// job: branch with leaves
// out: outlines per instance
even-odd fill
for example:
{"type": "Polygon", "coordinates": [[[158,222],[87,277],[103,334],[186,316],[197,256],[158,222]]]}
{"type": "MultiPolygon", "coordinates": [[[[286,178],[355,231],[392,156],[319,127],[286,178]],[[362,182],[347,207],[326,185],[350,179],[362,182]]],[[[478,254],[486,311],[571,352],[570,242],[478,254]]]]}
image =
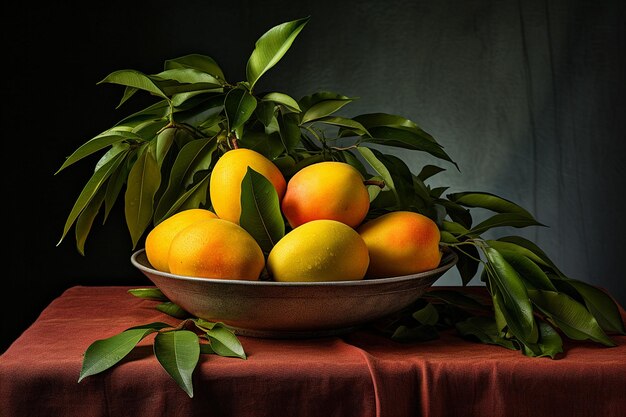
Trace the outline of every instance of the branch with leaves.
{"type": "MultiPolygon", "coordinates": [[[[122,199],[133,250],[150,228],[179,211],[191,208],[212,208],[208,188],[212,168],[223,153],[238,147],[253,149],[274,162],[287,180],[305,166],[322,161],[343,161],[357,168],[367,181],[370,198],[369,220],[391,211],[406,210],[421,213],[435,220],[441,232],[441,243],[460,255],[456,265],[465,286],[478,275],[492,298],[485,315],[472,315],[468,300],[457,295],[439,298],[431,305],[408,313],[414,325],[401,324],[390,333],[397,339],[409,339],[427,326],[441,325],[439,317],[465,335],[472,335],[482,342],[518,349],[527,356],[553,356],[562,350],[561,334],[575,340],[590,340],[606,346],[614,345],[609,334],[624,334],[624,325],[616,304],[609,295],[594,286],[565,276],[535,243],[514,235],[491,240],[482,238],[486,232],[503,227],[543,227],[527,210],[504,198],[484,192],[446,193],[449,187],[429,185],[432,178],[446,169],[433,163],[415,167],[387,151],[397,149],[458,167],[439,142],[412,120],[398,115],[376,112],[347,117],[338,113],[357,98],[323,90],[297,99],[281,91],[259,92],[258,80],[281,60],[310,19],[304,18],[274,26],[258,39],[246,67],[246,80],[231,83],[213,58],[195,53],[165,61],[163,71],[151,75],[135,70],[117,70],[99,82],[125,87],[118,107],[140,92],[156,97],[156,103],[128,116],[78,147],[59,168],[58,173],[91,155],[102,154],[66,219],[59,245],[73,227],[78,251],[83,255],[87,238],[98,214],[103,212],[104,224],[115,202],[122,199]],[[492,216],[474,226],[471,208],[491,210],[492,216]],[[464,314],[449,316],[451,305],[464,314]]],[[[159,323],[128,329],[126,335],[115,340],[127,347],[156,331],[160,355],[176,343],[195,344],[196,333],[186,329],[172,329],[159,323]]],[[[289,227],[277,213],[275,201],[254,201],[254,207],[267,207],[274,212],[254,212],[255,217],[274,221],[273,233],[255,232],[256,223],[251,215],[243,225],[268,251],[289,227]]],[[[263,177],[250,170],[241,185],[244,201],[269,193],[254,193],[255,189],[269,187],[263,177]]],[[[223,327],[209,327],[196,319],[184,323],[209,334],[223,327]]],[[[112,363],[110,359],[85,370],[81,378],[112,363]]],[[[159,308],[176,310],[177,306],[165,304],[159,308]]],[[[197,357],[195,348],[189,347],[191,358],[197,357]]]]}

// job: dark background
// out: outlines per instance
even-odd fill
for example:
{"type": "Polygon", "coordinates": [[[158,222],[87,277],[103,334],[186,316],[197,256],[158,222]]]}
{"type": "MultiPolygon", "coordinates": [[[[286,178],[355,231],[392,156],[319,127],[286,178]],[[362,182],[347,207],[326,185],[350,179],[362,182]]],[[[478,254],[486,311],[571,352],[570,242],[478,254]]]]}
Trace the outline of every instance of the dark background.
{"type": "MultiPolygon", "coordinates": [[[[625,17],[623,1],[476,1],[319,1],[141,2],[78,2],[30,7],[27,1],[3,6],[3,57],[2,118],[4,266],[2,283],[3,308],[0,352],[4,351],[54,298],[73,285],[151,285],[130,263],[131,245],[120,203],[105,225],[96,224],[87,241],[85,258],[77,253],[72,233],[57,247],[67,215],[97,161],[87,159],[54,176],[66,156],[90,138],[151,101],[136,97],[116,111],[122,90],[111,84],[95,85],[112,71],[129,68],[149,73],[160,72],[164,60],[192,53],[208,54],[218,61],[231,82],[245,79],[245,65],[257,39],[273,25],[310,15],[311,19],[283,60],[259,81],[260,89],[283,91],[297,98],[324,89],[360,98],[343,112],[347,117],[370,112],[395,113],[413,120],[433,135],[460,166],[461,171],[420,154],[398,154],[416,169],[429,162],[448,169],[431,180],[432,186],[449,185],[451,192],[471,190],[492,192],[521,204],[549,227],[511,231],[536,241],[567,275],[604,287],[621,303],[626,305],[626,276],[622,267],[625,248],[626,217],[623,213],[626,102],[625,17]]],[[[436,284],[461,284],[452,270],[436,284]]]]}

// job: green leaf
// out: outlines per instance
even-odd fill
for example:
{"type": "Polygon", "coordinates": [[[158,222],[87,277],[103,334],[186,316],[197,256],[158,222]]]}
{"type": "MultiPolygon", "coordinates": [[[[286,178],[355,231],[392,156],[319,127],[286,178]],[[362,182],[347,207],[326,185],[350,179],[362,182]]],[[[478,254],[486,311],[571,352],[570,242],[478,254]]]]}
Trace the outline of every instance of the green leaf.
{"type": "Polygon", "coordinates": [[[190,141],[181,148],[173,164],[169,178],[168,184],[156,207],[154,215],[156,225],[166,217],[176,205],[180,206],[180,199],[186,195],[190,186],[194,183],[194,177],[198,172],[209,169],[213,153],[217,148],[217,142],[215,138],[204,138],[190,141]]]}
{"type": "Polygon", "coordinates": [[[278,63],[291,46],[295,39],[304,27],[310,18],[306,17],[296,20],[283,23],[270,29],[257,40],[253,51],[247,63],[246,72],[246,76],[250,86],[250,90],[253,90],[255,85],[260,77],[267,71],[278,63]]]}
{"type": "Polygon", "coordinates": [[[246,354],[239,340],[233,332],[220,323],[216,323],[212,328],[207,330],[206,333],[210,341],[212,350],[217,354],[221,356],[232,357],[238,357],[242,359],[246,359],[246,354]]]}
{"type": "Polygon", "coordinates": [[[85,377],[99,373],[108,369],[120,361],[144,338],[148,335],[157,331],[162,328],[169,327],[169,325],[162,323],[152,323],[143,327],[139,327],[128,329],[114,336],[108,338],[95,341],[85,351],[81,370],[78,382],[81,382],[85,377]]]}
{"type": "Polygon", "coordinates": [[[525,285],[515,270],[504,258],[498,251],[488,246],[481,247],[487,258],[487,262],[485,266],[491,285],[492,292],[496,288],[501,296],[500,303],[501,311],[511,332],[524,343],[536,343],[538,338],[538,330],[534,318],[533,307],[530,301],[525,285]]]}
{"type": "Polygon", "coordinates": [[[425,165],[417,176],[423,181],[437,174],[446,170],[446,169],[438,166],[432,165],[425,165]]]}
{"type": "Polygon", "coordinates": [[[77,249],[80,254],[84,256],[85,252],[84,247],[86,239],[91,229],[94,220],[97,215],[104,200],[105,194],[105,189],[101,187],[83,210],[77,219],[75,229],[75,233],[77,249]]]}
{"type": "Polygon", "coordinates": [[[180,83],[185,83],[194,84],[197,90],[210,89],[221,89],[223,82],[219,80],[214,76],[203,71],[191,68],[171,68],[157,74],[155,76],[165,79],[174,80],[180,83]]]}
{"type": "Polygon", "coordinates": [[[538,321],[539,333],[539,340],[537,344],[529,346],[524,345],[522,348],[525,355],[535,357],[543,357],[548,356],[554,359],[558,353],[563,353],[562,339],[555,329],[547,323],[543,321],[538,321]]]}
{"type": "Polygon", "coordinates": [[[66,221],[62,235],[57,245],[61,243],[69,230],[85,207],[86,207],[112,173],[116,170],[119,164],[124,158],[124,153],[119,153],[112,159],[95,172],[85,185],[74,205],[66,221]]]}
{"type": "Polygon", "coordinates": [[[433,298],[466,310],[486,311],[490,311],[490,307],[480,301],[469,294],[453,290],[437,289],[433,289],[424,294],[424,299],[433,298]]]}
{"type": "Polygon", "coordinates": [[[587,308],[597,321],[601,328],[607,332],[613,332],[621,334],[626,334],[623,321],[618,307],[614,300],[604,291],[592,285],[582,281],[571,279],[561,279],[555,282],[571,286],[582,298],[587,308]]]}
{"type": "Polygon", "coordinates": [[[522,228],[532,226],[546,226],[538,222],[534,219],[520,213],[500,213],[492,216],[471,228],[466,234],[471,235],[479,235],[493,228],[500,227],[509,227],[522,228]]]}
{"type": "Polygon", "coordinates": [[[296,114],[289,114],[279,115],[277,119],[279,126],[279,132],[280,138],[286,152],[290,154],[300,142],[301,134],[300,128],[298,125],[298,119],[296,114]]]}
{"type": "Polygon", "coordinates": [[[189,313],[173,302],[167,301],[156,306],[155,308],[159,311],[164,313],[170,316],[180,319],[185,319],[190,317],[189,313]]]}
{"type": "Polygon", "coordinates": [[[248,167],[246,174],[241,183],[241,209],[240,224],[257,242],[263,251],[268,253],[272,248],[285,234],[285,224],[280,209],[280,205],[277,192],[271,182],[262,175],[248,167]]]}
{"type": "Polygon", "coordinates": [[[539,289],[552,291],[556,291],[556,289],[546,274],[535,262],[523,255],[513,251],[499,250],[499,251],[506,260],[528,284],[527,287],[534,289],[539,289]]]}
{"type": "Polygon", "coordinates": [[[429,325],[433,326],[436,325],[439,319],[439,315],[437,310],[434,305],[430,303],[426,303],[424,307],[412,313],[412,317],[417,321],[422,324],[429,325]]]}
{"type": "Polygon", "coordinates": [[[301,125],[313,121],[324,118],[334,113],[355,99],[338,94],[329,92],[320,92],[309,96],[303,97],[300,101],[300,105],[303,109],[304,113],[300,122],[301,125]]]}
{"type": "Polygon", "coordinates": [[[151,300],[164,301],[169,301],[167,297],[162,293],[160,289],[156,288],[138,288],[134,289],[129,289],[127,292],[132,295],[139,298],[151,300]]]}
{"type": "Polygon", "coordinates": [[[62,165],[55,173],[55,175],[67,167],[80,160],[111,145],[130,139],[143,142],[144,141],[141,137],[134,133],[129,131],[112,131],[103,133],[93,138],[76,149],[65,161],[62,165]]]}
{"type": "MultiPolygon", "coordinates": [[[[256,118],[266,127],[269,127],[275,119],[276,108],[276,104],[270,101],[258,101],[255,111],[256,118]]],[[[263,133],[261,132],[252,132],[255,133],[263,133]]],[[[247,132],[244,132],[244,137],[247,132]]]]}
{"type": "Polygon", "coordinates": [[[218,78],[221,80],[226,80],[222,70],[215,60],[209,56],[197,54],[190,54],[165,61],[164,68],[166,70],[178,68],[189,68],[199,70],[218,78]]]}
{"type": "Polygon", "coordinates": [[[161,220],[169,217],[175,213],[186,209],[197,208],[201,206],[208,206],[207,202],[210,173],[207,171],[200,175],[202,176],[197,183],[193,185],[172,203],[168,211],[163,216],[161,220]]]}
{"type": "Polygon", "coordinates": [[[283,93],[276,92],[272,92],[267,94],[263,96],[262,100],[271,102],[285,106],[288,109],[295,112],[301,112],[301,110],[298,103],[295,99],[288,95],[283,93]]]}
{"type": "Polygon", "coordinates": [[[224,103],[224,107],[228,121],[229,131],[233,132],[244,124],[250,117],[253,113],[257,105],[257,101],[250,93],[243,89],[239,88],[236,88],[229,91],[226,96],[224,103]]]}
{"type": "Polygon", "coordinates": [[[383,126],[397,128],[407,130],[433,142],[436,142],[433,137],[422,129],[414,122],[401,116],[384,113],[370,113],[356,116],[353,119],[357,121],[367,128],[378,127],[383,126]]]}
{"type": "Polygon", "coordinates": [[[113,171],[108,180],[107,183],[104,201],[105,207],[103,223],[104,224],[120,194],[123,187],[126,182],[130,170],[129,161],[132,159],[136,152],[132,150],[129,150],[120,162],[118,167],[113,171]]]}
{"type": "Polygon", "coordinates": [[[447,195],[447,198],[452,201],[463,206],[470,207],[478,207],[488,209],[500,213],[518,213],[530,219],[534,217],[526,210],[520,206],[508,200],[493,194],[484,192],[462,192],[460,193],[452,193],[447,195]]]}
{"type": "Polygon", "coordinates": [[[378,176],[382,178],[384,182],[386,187],[392,192],[399,204],[400,200],[398,194],[395,188],[395,184],[391,175],[389,171],[385,165],[377,158],[371,149],[363,146],[358,146],[356,149],[367,162],[374,170],[378,176]]]}
{"type": "Polygon", "coordinates": [[[475,316],[456,323],[455,326],[457,330],[462,336],[474,338],[484,344],[498,345],[511,350],[517,350],[515,344],[510,340],[500,337],[495,321],[492,317],[475,316]]]}
{"type": "Polygon", "coordinates": [[[551,268],[551,263],[547,262],[543,257],[538,255],[533,251],[527,248],[528,247],[521,246],[516,243],[505,241],[500,238],[497,240],[486,240],[486,243],[497,250],[503,252],[514,252],[518,254],[526,257],[530,259],[537,264],[541,265],[545,267],[551,268]]]}
{"type": "MultiPolygon", "coordinates": [[[[564,275],[541,248],[531,241],[520,236],[506,236],[498,239],[497,241],[499,245],[507,245],[506,247],[513,250],[519,251],[526,256],[538,263],[549,267],[556,273],[561,276],[565,276],[564,275]]],[[[491,241],[490,245],[496,243],[491,241]]]]}
{"type": "Polygon", "coordinates": [[[156,334],[154,342],[154,353],[158,361],[167,372],[188,395],[190,398],[193,397],[192,375],[199,359],[200,349],[198,336],[193,332],[186,330],[179,330],[156,334]]]}
{"type": "Polygon", "coordinates": [[[529,296],[538,309],[550,319],[569,337],[576,340],[581,340],[590,339],[607,346],[615,346],[615,343],[607,336],[591,313],[581,304],[566,294],[552,291],[534,290],[528,290],[529,296]]]}
{"type": "Polygon", "coordinates": [[[400,342],[428,341],[437,339],[439,335],[435,327],[427,324],[419,324],[421,325],[413,326],[401,325],[397,327],[391,336],[391,339],[400,342]]]}
{"type": "Polygon", "coordinates": [[[272,161],[284,152],[285,148],[278,132],[276,132],[269,134],[262,132],[258,132],[247,130],[239,142],[241,147],[253,150],[263,155],[272,161]]]}
{"type": "Polygon", "coordinates": [[[438,158],[452,163],[458,168],[457,164],[452,160],[439,144],[421,135],[409,130],[385,126],[378,126],[376,127],[369,127],[368,130],[371,136],[363,138],[363,141],[387,146],[398,147],[406,149],[426,152],[438,158]]]}
{"type": "Polygon", "coordinates": [[[150,147],[146,147],[132,167],[129,173],[127,186],[125,194],[125,217],[127,226],[131,236],[133,248],[135,248],[139,240],[150,223],[153,215],[154,196],[159,188],[161,180],[161,173],[157,162],[150,147]]]}
{"type": "Polygon", "coordinates": [[[356,134],[359,135],[365,135],[369,136],[369,133],[365,127],[356,121],[348,118],[343,117],[331,116],[326,116],[316,120],[319,122],[326,124],[348,128],[356,134]]]}
{"type": "MultiPolygon", "coordinates": [[[[96,84],[108,83],[112,83],[147,91],[153,95],[168,99],[167,95],[159,85],[149,76],[139,71],[133,70],[119,70],[110,74],[96,84]]],[[[123,102],[128,98],[125,93],[125,99],[121,102],[123,102]]]]}
{"type": "Polygon", "coordinates": [[[452,248],[458,254],[458,260],[455,266],[459,272],[462,281],[462,285],[465,286],[474,278],[478,270],[480,264],[479,260],[479,253],[477,248],[472,245],[464,245],[461,247],[452,248]]]}

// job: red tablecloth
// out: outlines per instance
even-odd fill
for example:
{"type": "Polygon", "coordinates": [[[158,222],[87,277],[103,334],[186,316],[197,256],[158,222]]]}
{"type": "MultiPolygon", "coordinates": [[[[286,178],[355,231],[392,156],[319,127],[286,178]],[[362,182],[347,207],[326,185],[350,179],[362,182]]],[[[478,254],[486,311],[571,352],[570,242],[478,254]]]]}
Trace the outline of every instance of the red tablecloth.
{"type": "Polygon", "coordinates": [[[618,347],[606,348],[594,343],[565,341],[566,354],[557,359],[524,357],[520,352],[463,340],[453,331],[443,332],[438,340],[408,344],[397,343],[368,330],[360,330],[345,336],[300,340],[282,340],[239,337],[249,358],[245,360],[203,354],[193,377],[194,398],[189,398],[160,366],[151,351],[152,337],[147,338],[115,367],[77,383],[84,351],[92,342],[118,333],[131,326],[158,321],[168,321],[168,317],[154,309],[154,303],[127,294],[128,287],[72,287],[49,305],[31,327],[24,332],[0,358],[0,415],[4,417],[49,416],[308,416],[534,416],[597,416],[606,417],[626,415],[626,337],[615,337],[618,347]]]}

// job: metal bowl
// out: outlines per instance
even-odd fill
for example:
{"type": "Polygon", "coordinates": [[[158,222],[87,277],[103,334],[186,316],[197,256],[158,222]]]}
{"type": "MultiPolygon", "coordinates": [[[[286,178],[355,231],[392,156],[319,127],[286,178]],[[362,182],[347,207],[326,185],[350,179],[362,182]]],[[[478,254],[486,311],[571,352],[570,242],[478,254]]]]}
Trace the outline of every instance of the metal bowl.
{"type": "Polygon", "coordinates": [[[148,261],[144,249],[136,251],[131,257],[132,264],[148,277],[170,300],[196,317],[215,322],[222,322],[240,335],[271,338],[291,338],[329,336],[349,332],[362,325],[394,313],[406,307],[420,298],[429,287],[458,261],[457,254],[445,248],[440,265],[436,269],[412,275],[354,281],[312,282],[284,282],[210,279],[176,275],[155,270],[148,261]]]}

